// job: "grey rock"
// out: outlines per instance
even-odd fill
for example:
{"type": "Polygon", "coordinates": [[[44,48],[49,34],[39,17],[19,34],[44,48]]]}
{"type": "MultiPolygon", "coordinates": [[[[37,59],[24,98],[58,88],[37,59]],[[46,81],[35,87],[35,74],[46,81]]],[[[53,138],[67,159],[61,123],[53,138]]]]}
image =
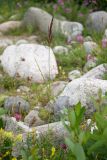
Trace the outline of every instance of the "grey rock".
{"type": "Polygon", "coordinates": [[[48,102],[48,103],[44,108],[51,114],[55,113],[54,112],[54,101],[52,101],[48,102]]]}
{"type": "Polygon", "coordinates": [[[24,39],[21,39],[17,41],[16,44],[16,45],[25,44],[30,43],[28,41],[24,39]]]}
{"type": "Polygon", "coordinates": [[[34,35],[29,37],[28,36],[28,40],[33,43],[37,43],[39,39],[38,36],[34,35]]]}
{"type": "Polygon", "coordinates": [[[82,106],[84,106],[85,107],[88,114],[89,114],[95,111],[95,108],[93,104],[93,97],[95,100],[98,99],[99,90],[103,91],[102,92],[102,96],[104,96],[107,91],[107,82],[106,80],[102,80],[101,78],[105,72],[106,74],[107,72],[107,64],[103,64],[96,67],[84,75],[80,78],[74,80],[69,83],[68,84],[65,88],[63,92],[59,95],[55,103],[54,110],[55,115],[60,115],[60,113],[65,107],[69,107],[74,106],[78,103],[80,102],[82,106]]]}
{"type": "Polygon", "coordinates": [[[4,39],[0,39],[0,48],[6,48],[8,46],[13,44],[13,41],[7,38],[2,38],[4,39]]]}
{"type": "Polygon", "coordinates": [[[98,48],[98,46],[95,42],[87,41],[88,42],[84,42],[83,45],[85,50],[87,54],[90,54],[98,48]]]}
{"type": "Polygon", "coordinates": [[[104,34],[103,38],[107,39],[107,30],[106,28],[104,34]]]}
{"type": "Polygon", "coordinates": [[[11,30],[13,30],[21,27],[22,24],[21,21],[8,21],[6,22],[5,22],[1,24],[0,25],[0,32],[5,33],[11,30]]]}
{"type": "Polygon", "coordinates": [[[69,37],[70,35],[71,39],[75,40],[76,36],[80,34],[82,34],[83,28],[82,24],[81,24],[77,22],[63,21],[61,21],[60,24],[60,26],[62,34],[63,34],[67,37],[69,37]]]}
{"type": "Polygon", "coordinates": [[[85,72],[86,72],[91,69],[97,66],[97,61],[92,60],[88,60],[90,61],[87,61],[83,69],[85,72]]]}
{"type": "Polygon", "coordinates": [[[10,96],[12,97],[8,97],[5,101],[4,104],[4,108],[11,112],[19,113],[21,112],[24,113],[22,112],[28,113],[30,109],[30,107],[29,103],[22,98],[18,96],[10,96]]]}
{"type": "Polygon", "coordinates": [[[84,38],[84,42],[86,42],[93,41],[92,37],[88,36],[84,38]]]}
{"type": "Polygon", "coordinates": [[[97,12],[90,13],[87,19],[87,25],[88,29],[92,31],[93,30],[99,32],[104,31],[106,29],[107,25],[107,12],[103,11],[95,11],[97,12]]]}
{"type": "Polygon", "coordinates": [[[54,54],[68,54],[68,48],[67,48],[63,46],[55,46],[53,49],[54,54]]]}
{"type": "Polygon", "coordinates": [[[32,112],[31,110],[27,116],[26,116],[24,120],[25,124],[29,126],[29,127],[33,126],[31,127],[39,126],[44,124],[44,123],[43,119],[42,121],[38,114],[40,113],[36,110],[32,110],[32,112]]]}
{"type": "Polygon", "coordinates": [[[102,64],[92,69],[83,75],[82,78],[86,78],[99,79],[103,79],[104,74],[107,74],[107,64],[102,64]]]}
{"type": "Polygon", "coordinates": [[[59,96],[56,101],[54,105],[54,115],[56,116],[60,114],[63,109],[69,107],[70,106],[69,101],[69,96],[66,95],[62,96],[64,95],[60,96],[59,96]]]}
{"type": "MultiPolygon", "coordinates": [[[[52,19],[52,16],[50,14],[43,10],[39,8],[31,7],[30,7],[26,13],[25,13],[23,21],[23,26],[31,27],[34,28],[36,27],[40,29],[40,31],[42,31],[44,33],[48,34],[49,29],[48,31],[48,29],[52,19]]],[[[59,26],[59,21],[55,19],[54,18],[52,30],[54,34],[55,33],[59,26]]]]}
{"type": "Polygon", "coordinates": [[[53,82],[51,86],[51,91],[53,96],[57,96],[63,91],[65,87],[68,83],[64,81],[55,81],[57,82],[53,82]]]}
{"type": "Polygon", "coordinates": [[[68,73],[68,79],[71,81],[77,78],[81,77],[81,75],[80,71],[76,70],[74,70],[68,73]]]}
{"type": "MultiPolygon", "coordinates": [[[[48,34],[49,30],[49,27],[51,23],[52,19],[52,15],[51,15],[45,11],[39,8],[31,7],[31,9],[30,7],[26,13],[25,12],[24,18],[22,22],[23,26],[28,27],[30,27],[35,28],[35,27],[39,28],[39,30],[46,34],[48,34]]],[[[78,34],[82,33],[83,29],[83,27],[80,23],[76,22],[64,21],[59,20],[55,18],[53,20],[52,31],[53,35],[54,34],[58,33],[63,34],[67,37],[70,35],[72,35],[74,37],[78,34]]]]}
{"type": "Polygon", "coordinates": [[[30,88],[26,86],[19,86],[19,88],[17,88],[21,91],[19,92],[27,92],[27,94],[30,90],[30,88]]]}

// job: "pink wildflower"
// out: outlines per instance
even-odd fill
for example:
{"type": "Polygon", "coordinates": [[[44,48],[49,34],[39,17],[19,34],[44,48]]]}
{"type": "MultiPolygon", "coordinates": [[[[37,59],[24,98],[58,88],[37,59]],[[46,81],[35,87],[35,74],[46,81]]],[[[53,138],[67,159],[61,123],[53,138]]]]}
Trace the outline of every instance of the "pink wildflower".
{"type": "Polygon", "coordinates": [[[63,149],[65,152],[67,149],[67,145],[63,143],[63,144],[60,145],[61,149],[63,149]]]}
{"type": "Polygon", "coordinates": [[[16,119],[16,121],[20,121],[22,118],[21,114],[17,113],[16,112],[14,116],[16,119]]]}
{"type": "Polygon", "coordinates": [[[56,3],[53,7],[54,10],[56,11],[58,9],[58,5],[56,3]]]}
{"type": "Polygon", "coordinates": [[[83,13],[79,13],[78,15],[79,17],[83,17],[85,15],[83,13]]]}
{"type": "Polygon", "coordinates": [[[106,38],[102,40],[102,48],[106,48],[107,46],[107,39],[106,38]]]}
{"type": "Polygon", "coordinates": [[[58,4],[60,5],[64,5],[64,0],[58,0],[58,4]]]}
{"type": "Polygon", "coordinates": [[[87,58],[86,56],[87,61],[94,59],[92,58],[94,57],[90,54],[87,54],[87,58]]]}
{"type": "Polygon", "coordinates": [[[76,36],[76,38],[77,42],[82,43],[83,43],[84,39],[84,37],[83,36],[79,34],[79,35],[76,36]]]}
{"type": "Polygon", "coordinates": [[[71,13],[71,9],[70,8],[66,8],[64,9],[65,13],[71,13]]]}

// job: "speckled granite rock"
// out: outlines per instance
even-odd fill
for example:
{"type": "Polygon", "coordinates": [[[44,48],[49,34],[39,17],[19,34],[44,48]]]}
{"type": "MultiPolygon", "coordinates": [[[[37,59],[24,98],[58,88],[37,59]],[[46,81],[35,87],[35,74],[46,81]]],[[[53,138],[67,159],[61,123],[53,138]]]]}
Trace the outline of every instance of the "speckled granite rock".
{"type": "Polygon", "coordinates": [[[54,108],[54,112],[56,115],[60,114],[61,110],[62,110],[67,107],[73,106],[80,102],[82,106],[84,106],[86,109],[88,114],[89,114],[95,110],[95,109],[92,104],[93,100],[92,101],[92,96],[94,99],[98,98],[98,93],[101,88],[102,92],[102,96],[103,94],[104,96],[107,91],[107,82],[106,80],[102,80],[101,78],[104,73],[107,73],[107,65],[101,65],[97,67],[90,71],[80,78],[74,80],[69,83],[68,84],[65,88],[64,90],[59,96],[55,103],[54,108]],[[95,79],[98,78],[100,79],[95,79]]]}

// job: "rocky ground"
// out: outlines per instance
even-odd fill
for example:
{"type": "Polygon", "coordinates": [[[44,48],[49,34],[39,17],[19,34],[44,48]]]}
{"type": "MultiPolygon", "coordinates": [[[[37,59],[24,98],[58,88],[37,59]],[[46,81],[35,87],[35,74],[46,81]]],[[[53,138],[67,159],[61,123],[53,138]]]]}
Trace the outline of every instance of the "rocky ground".
{"type": "Polygon", "coordinates": [[[103,97],[107,91],[107,83],[106,79],[107,69],[106,57],[107,47],[107,12],[103,11],[99,11],[89,14],[86,24],[87,30],[92,32],[94,36],[84,35],[84,27],[81,23],[53,18],[51,14],[39,8],[31,7],[25,13],[24,18],[20,21],[11,20],[0,24],[0,107],[5,109],[9,112],[3,118],[6,123],[6,130],[12,130],[19,133],[30,132],[32,127],[36,127],[37,131],[41,134],[45,133],[48,129],[47,125],[48,123],[55,134],[66,134],[60,121],[60,116],[63,109],[75,106],[79,101],[86,109],[86,114],[88,115],[92,114],[95,110],[92,98],[97,99],[101,89],[103,97]],[[101,33],[101,39],[95,41],[94,30],[99,36],[101,33]],[[33,28],[36,32],[31,33],[33,28]]]}

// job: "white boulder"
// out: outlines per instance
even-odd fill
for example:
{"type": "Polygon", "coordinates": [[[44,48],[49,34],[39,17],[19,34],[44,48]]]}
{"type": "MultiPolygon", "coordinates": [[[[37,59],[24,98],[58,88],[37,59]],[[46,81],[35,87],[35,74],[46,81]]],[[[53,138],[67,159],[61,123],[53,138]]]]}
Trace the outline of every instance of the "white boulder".
{"type": "Polygon", "coordinates": [[[87,110],[88,114],[89,114],[95,110],[93,103],[93,98],[96,99],[98,99],[98,96],[99,90],[102,90],[102,97],[107,91],[107,81],[101,79],[104,74],[107,73],[107,64],[103,64],[96,67],[84,75],[80,78],[74,80],[69,83],[68,84],[65,88],[64,91],[60,94],[55,103],[54,108],[54,112],[56,115],[60,113],[66,106],[66,108],[72,106],[73,106],[80,102],[82,106],[84,106],[87,110]]]}
{"type": "Polygon", "coordinates": [[[54,79],[56,75],[57,74],[58,74],[57,64],[52,49],[47,46],[40,45],[36,44],[22,44],[20,45],[12,45],[6,48],[2,55],[0,56],[1,64],[4,70],[5,71],[12,77],[18,77],[23,79],[27,79],[32,81],[40,83],[45,81],[49,79],[54,79]]]}
{"type": "Polygon", "coordinates": [[[94,50],[98,48],[98,46],[95,42],[89,41],[85,42],[83,44],[85,50],[87,54],[91,54],[94,50]]]}
{"type": "Polygon", "coordinates": [[[67,48],[63,46],[56,46],[53,48],[53,52],[56,54],[68,54],[68,48],[67,48]]]}
{"type": "Polygon", "coordinates": [[[68,79],[71,81],[80,77],[81,77],[81,74],[79,70],[74,70],[68,73],[68,79]]]}

